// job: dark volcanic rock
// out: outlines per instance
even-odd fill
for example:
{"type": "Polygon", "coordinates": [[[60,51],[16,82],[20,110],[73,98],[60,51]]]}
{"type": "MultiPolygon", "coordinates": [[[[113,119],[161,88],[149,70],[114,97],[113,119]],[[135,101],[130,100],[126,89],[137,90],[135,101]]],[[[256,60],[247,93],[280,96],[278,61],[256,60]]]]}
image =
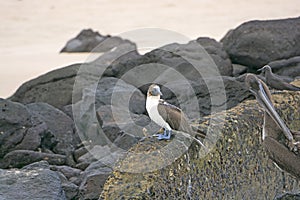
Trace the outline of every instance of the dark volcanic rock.
{"type": "Polygon", "coordinates": [[[67,159],[65,155],[53,154],[39,152],[27,150],[14,150],[5,155],[3,159],[1,160],[0,161],[0,168],[19,168],[32,163],[44,160],[48,162],[53,165],[62,165],[66,164],[67,159]]]}
{"type": "Polygon", "coordinates": [[[294,78],[298,76],[300,76],[300,56],[299,56],[288,59],[280,60],[273,61],[267,64],[270,66],[271,66],[273,73],[275,73],[282,76],[286,76],[294,78]]]}
{"type": "Polygon", "coordinates": [[[156,124],[152,121],[150,119],[147,115],[130,113],[126,110],[117,107],[111,106],[101,106],[97,111],[96,116],[97,114],[97,119],[104,133],[111,143],[117,147],[126,151],[139,141],[146,136],[150,136],[157,133],[161,127],[156,124]]]}
{"type": "Polygon", "coordinates": [[[115,164],[118,160],[122,159],[126,153],[124,152],[113,149],[107,146],[105,147],[97,147],[92,150],[91,151],[88,156],[92,156],[98,160],[96,161],[91,163],[85,170],[82,174],[83,180],[79,188],[80,193],[80,197],[83,199],[98,199],[100,194],[101,194],[103,187],[104,184],[106,180],[111,173],[115,164]]]}
{"type": "Polygon", "coordinates": [[[133,86],[124,82],[124,81],[116,78],[110,77],[106,77],[104,78],[103,78],[99,81],[96,93],[96,100],[95,98],[96,108],[98,108],[104,105],[112,105],[116,107],[125,108],[129,108],[130,112],[138,114],[142,114],[146,112],[145,107],[145,95],[139,90],[133,86]]]}
{"type": "Polygon", "coordinates": [[[96,31],[94,31],[91,29],[84,29],[74,38],[68,41],[64,48],[60,51],[63,52],[94,52],[105,52],[111,50],[111,49],[116,47],[117,48],[122,45],[127,44],[125,45],[130,45],[134,47],[136,46],[134,43],[128,40],[115,36],[109,36],[111,35],[104,36],[100,34],[96,31]]]}
{"type": "Polygon", "coordinates": [[[41,146],[42,141],[49,133],[47,125],[42,120],[37,117],[34,117],[30,112],[28,108],[23,105],[19,103],[13,102],[8,100],[0,99],[0,158],[10,151],[19,149],[30,150],[35,150],[41,146]]]}
{"type": "Polygon", "coordinates": [[[199,117],[205,116],[210,114],[213,112],[217,112],[234,107],[239,103],[246,99],[251,95],[245,86],[244,82],[237,81],[234,77],[223,76],[221,77],[215,77],[205,78],[198,82],[192,82],[188,83],[184,81],[174,81],[170,83],[164,84],[162,90],[163,96],[166,101],[179,107],[185,112],[189,119],[199,119],[199,117]]]}
{"type": "Polygon", "coordinates": [[[79,195],[81,199],[98,199],[103,189],[103,186],[106,180],[111,173],[113,169],[100,161],[91,164],[85,171],[83,175],[83,180],[79,188],[79,195]]]}
{"type": "Polygon", "coordinates": [[[61,182],[56,172],[51,171],[47,165],[43,162],[39,163],[34,163],[34,165],[28,166],[26,168],[22,169],[0,170],[0,199],[11,200],[22,199],[39,200],[46,199],[65,200],[66,198],[63,190],[62,189],[61,182]]]}
{"type": "Polygon", "coordinates": [[[232,76],[233,72],[233,70],[231,62],[227,53],[223,48],[222,43],[220,43],[213,39],[205,37],[201,37],[196,39],[197,42],[202,45],[209,55],[210,55],[220,71],[221,75],[223,75],[232,76]]]}
{"type": "Polygon", "coordinates": [[[52,71],[40,76],[25,83],[15,92],[13,96],[8,99],[25,104],[36,102],[44,102],[61,109],[63,106],[68,105],[72,103],[72,92],[75,79],[78,70],[81,64],[77,64],[69,66],[63,68],[52,71]]]}
{"type": "Polygon", "coordinates": [[[272,61],[289,58],[300,55],[300,18],[292,18],[290,19],[258,21],[252,21],[244,23],[235,29],[228,32],[225,37],[221,41],[225,49],[228,53],[233,63],[241,64],[250,67],[253,71],[272,61]]]}
{"type": "Polygon", "coordinates": [[[54,171],[58,171],[62,173],[67,179],[71,179],[73,177],[78,177],[82,171],[79,169],[73,168],[69,166],[64,165],[60,166],[59,166],[54,165],[50,166],[50,169],[54,171]]]}
{"type": "MultiPolygon", "coordinates": [[[[105,53],[93,62],[89,63],[76,64],[52,71],[40,76],[25,83],[15,92],[13,96],[8,99],[25,104],[37,102],[44,102],[49,104],[57,108],[64,110],[65,106],[75,103],[82,99],[82,92],[84,88],[87,88],[94,84],[97,84],[104,70],[112,63],[121,57],[125,60],[129,60],[133,57],[138,55],[135,48],[131,47],[124,48],[118,48],[111,51],[105,53]]],[[[70,110],[66,112],[70,115],[72,113],[70,110]]]]}
{"type": "Polygon", "coordinates": [[[75,150],[75,146],[80,143],[80,140],[75,132],[75,128],[73,122],[73,120],[61,111],[48,104],[44,103],[31,103],[33,104],[28,104],[27,106],[30,111],[35,114],[47,124],[49,130],[53,135],[52,141],[53,140],[55,140],[55,146],[50,146],[51,150],[59,154],[70,155],[75,150]]]}
{"type": "Polygon", "coordinates": [[[203,77],[223,75],[232,76],[232,66],[227,62],[226,53],[220,50],[215,43],[209,40],[209,42],[203,39],[199,39],[213,55],[211,58],[211,55],[196,41],[191,41],[186,44],[179,44],[175,43],[164,46],[154,50],[142,56],[138,56],[134,59],[131,59],[126,62],[116,62],[116,64],[109,66],[104,73],[105,76],[112,76],[120,78],[126,82],[138,87],[144,86],[146,84],[155,82],[158,77],[168,81],[183,79],[194,81],[198,81],[203,77]],[[213,57],[219,61],[217,66],[213,60],[212,57],[213,57]],[[223,59],[225,59],[223,63],[223,59]]]}
{"type": "Polygon", "coordinates": [[[62,188],[64,191],[65,195],[68,200],[76,199],[76,194],[77,196],[79,187],[75,184],[69,181],[61,172],[57,172],[58,175],[60,179],[62,188]]]}

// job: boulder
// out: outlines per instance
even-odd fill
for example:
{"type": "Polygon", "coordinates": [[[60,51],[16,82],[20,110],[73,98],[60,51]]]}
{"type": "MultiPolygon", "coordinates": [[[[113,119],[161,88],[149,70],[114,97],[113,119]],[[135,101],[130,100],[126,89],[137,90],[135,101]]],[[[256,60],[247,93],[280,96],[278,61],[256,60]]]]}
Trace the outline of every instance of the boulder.
{"type": "Polygon", "coordinates": [[[75,64],[60,69],[54,70],[38,77],[27,82],[22,85],[9,99],[13,101],[19,102],[25,104],[36,102],[44,102],[49,104],[55,107],[60,109],[64,106],[72,103],[72,92],[75,79],[78,70],[81,65],[79,64],[75,64]]]}
{"type": "Polygon", "coordinates": [[[214,39],[205,37],[200,37],[195,40],[207,51],[207,52],[211,57],[217,66],[220,71],[220,74],[225,76],[232,76],[233,74],[233,70],[231,62],[227,53],[224,49],[222,43],[218,42],[214,39]]]}
{"type": "Polygon", "coordinates": [[[109,106],[105,105],[107,106],[102,106],[98,109],[96,113],[98,121],[104,133],[110,141],[116,145],[120,148],[129,147],[143,137],[147,135],[140,134],[143,132],[143,128],[146,128],[156,130],[158,129],[156,125],[152,122],[148,116],[140,114],[136,114],[128,112],[129,111],[124,109],[113,106],[109,106]],[[126,141],[122,140],[126,138],[126,141]]]}
{"type": "Polygon", "coordinates": [[[66,200],[64,192],[62,188],[61,182],[57,173],[50,170],[48,165],[43,162],[39,164],[36,163],[23,169],[16,169],[4,170],[0,169],[0,199],[11,200],[19,199],[38,200],[47,199],[66,200]]]}
{"type": "Polygon", "coordinates": [[[100,34],[96,31],[94,31],[91,29],[84,29],[74,38],[69,40],[65,46],[61,51],[62,52],[66,52],[70,53],[75,52],[105,52],[118,47],[125,44],[130,45],[133,47],[137,47],[134,43],[130,41],[117,36],[112,36],[108,35],[104,36],[100,34]]]}
{"type": "Polygon", "coordinates": [[[0,135],[0,159],[7,153],[11,151],[19,149],[28,150],[36,150],[42,146],[43,140],[46,136],[50,134],[47,125],[39,117],[33,116],[29,109],[25,106],[19,103],[8,100],[0,99],[0,128],[1,126],[0,135]]]}
{"type": "Polygon", "coordinates": [[[66,198],[67,199],[69,200],[76,199],[78,194],[79,188],[77,185],[71,182],[65,177],[63,173],[59,172],[57,172],[58,175],[60,179],[62,188],[65,194],[66,198]]]}
{"type": "Polygon", "coordinates": [[[54,135],[52,139],[56,141],[54,146],[50,146],[50,150],[54,152],[59,154],[68,155],[72,154],[75,149],[76,145],[80,143],[80,138],[79,140],[77,133],[76,135],[74,124],[71,118],[61,111],[50,105],[46,103],[33,103],[26,106],[32,113],[36,115],[45,122],[49,130],[54,135]]]}
{"type": "MultiPolygon", "coordinates": [[[[122,110],[122,112],[117,112],[116,115],[126,115],[125,119],[128,121],[131,117],[131,115],[137,116],[139,114],[145,113],[145,95],[141,93],[141,91],[131,85],[126,83],[122,80],[112,77],[103,77],[96,86],[92,86],[87,88],[83,91],[83,100],[80,101],[73,105],[73,117],[75,121],[80,137],[82,141],[90,141],[92,145],[102,145],[110,144],[115,139],[114,135],[117,137],[119,130],[116,126],[115,129],[111,126],[109,128],[104,126],[100,127],[104,124],[96,119],[96,112],[99,107],[108,106],[112,106],[119,110],[122,110]],[[104,131],[110,133],[108,134],[114,138],[109,138],[105,135],[104,131]]],[[[105,110],[101,117],[109,115],[105,110]]],[[[120,123],[124,126],[123,122],[120,123]]]]}
{"type": "Polygon", "coordinates": [[[240,76],[241,75],[246,73],[248,68],[245,66],[237,64],[232,64],[233,70],[233,76],[236,77],[240,76]]]}
{"type": "Polygon", "coordinates": [[[298,77],[300,76],[300,56],[296,56],[298,57],[294,57],[287,59],[273,61],[267,64],[270,66],[271,66],[273,73],[275,73],[282,76],[285,76],[293,78],[298,77]]]}
{"type": "Polygon", "coordinates": [[[126,61],[138,55],[136,48],[131,46],[122,45],[118,48],[103,54],[97,59],[91,62],[75,64],[51,71],[27,82],[21,85],[13,95],[9,98],[10,100],[24,104],[39,102],[44,102],[63,110],[65,106],[73,104],[82,99],[82,90],[91,86],[97,84],[104,71],[110,64],[115,62],[118,58],[122,57],[122,60],[126,61]]]}
{"type": "Polygon", "coordinates": [[[83,174],[83,180],[79,188],[79,195],[80,199],[98,199],[103,189],[103,186],[106,180],[111,173],[112,172],[112,168],[111,167],[104,164],[100,161],[92,163],[88,168],[87,168],[83,174]]]}
{"type": "Polygon", "coordinates": [[[55,165],[51,165],[50,168],[51,170],[60,172],[61,173],[68,179],[71,179],[73,177],[79,177],[82,171],[79,169],[73,168],[69,166],[63,165],[59,166],[55,165]]]}
{"type": "Polygon", "coordinates": [[[162,88],[163,98],[168,102],[181,108],[185,113],[189,119],[199,119],[199,118],[210,114],[213,112],[219,112],[226,109],[230,109],[246,99],[251,95],[245,86],[244,82],[237,81],[237,78],[225,76],[218,77],[214,77],[204,78],[197,82],[189,82],[178,80],[168,83],[164,83],[162,79],[162,88]]]}
{"type": "Polygon", "coordinates": [[[274,20],[250,21],[242,24],[235,29],[228,32],[221,41],[225,50],[226,50],[230,57],[232,62],[250,67],[250,70],[254,71],[262,67],[272,61],[291,58],[300,55],[300,49],[298,48],[300,44],[300,17],[294,18],[274,20]]]}
{"type": "MultiPolygon", "coordinates": [[[[123,81],[123,80],[112,77],[107,77],[100,79],[100,80],[98,84],[96,92],[95,103],[96,109],[103,105],[112,105],[116,107],[124,108],[129,109],[130,112],[138,114],[142,114],[146,112],[145,107],[145,95],[139,90],[133,86],[123,81]]],[[[89,95],[87,94],[83,93],[85,94],[83,95],[89,95]]]]}
{"type": "Polygon", "coordinates": [[[30,164],[36,162],[44,160],[51,164],[52,165],[62,165],[66,164],[67,158],[65,155],[55,154],[45,153],[27,150],[15,150],[6,154],[3,159],[0,160],[0,168],[20,168],[30,164]]]}
{"type": "Polygon", "coordinates": [[[121,79],[139,88],[149,83],[155,82],[155,81],[159,76],[169,81],[180,78],[195,81],[199,81],[202,77],[219,76],[217,75],[232,76],[232,67],[227,55],[214,40],[204,39],[199,39],[199,42],[195,41],[191,41],[186,44],[180,44],[174,43],[155,49],[148,53],[142,56],[136,56],[136,58],[129,59],[125,62],[119,62],[117,61],[106,69],[104,73],[105,76],[113,76],[121,79]],[[170,71],[177,74],[177,77],[169,75],[170,71]],[[206,51],[200,43],[204,44],[209,52],[206,51]],[[215,63],[212,57],[216,60],[217,66],[215,63]]]}

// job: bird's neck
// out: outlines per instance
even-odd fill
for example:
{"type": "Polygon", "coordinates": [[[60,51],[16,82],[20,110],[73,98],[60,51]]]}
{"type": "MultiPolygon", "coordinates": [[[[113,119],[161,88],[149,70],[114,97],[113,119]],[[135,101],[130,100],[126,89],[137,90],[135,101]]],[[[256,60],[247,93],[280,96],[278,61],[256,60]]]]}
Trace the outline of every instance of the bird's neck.
{"type": "Polygon", "coordinates": [[[159,102],[160,98],[160,96],[147,96],[146,104],[146,108],[149,109],[150,109],[154,106],[157,106],[159,102]]]}

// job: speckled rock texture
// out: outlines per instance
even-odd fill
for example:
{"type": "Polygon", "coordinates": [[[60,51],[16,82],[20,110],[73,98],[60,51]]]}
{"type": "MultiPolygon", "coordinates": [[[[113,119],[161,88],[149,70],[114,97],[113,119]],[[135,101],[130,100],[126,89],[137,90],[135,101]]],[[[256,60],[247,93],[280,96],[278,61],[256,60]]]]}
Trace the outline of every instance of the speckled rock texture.
{"type": "MultiPolygon", "coordinates": [[[[263,113],[255,100],[249,100],[234,108],[205,118],[208,121],[192,123],[200,130],[207,131],[210,139],[204,140],[204,144],[211,150],[205,155],[203,148],[196,142],[184,137],[178,131],[172,141],[158,141],[154,139],[146,139],[131,148],[126,158],[119,162],[113,173],[106,182],[100,199],[222,199],[273,199],[289,191],[300,188],[295,178],[285,172],[280,171],[268,157],[261,144],[261,135],[263,120],[263,113]],[[178,147],[163,156],[165,147],[172,143],[178,147]],[[143,155],[155,154],[153,152],[157,153],[155,162],[150,162],[149,157],[143,155]],[[186,148],[184,153],[176,155],[177,152],[182,152],[186,148]],[[210,143],[216,139],[215,146],[210,143]],[[167,166],[161,168],[162,164],[167,166]]],[[[274,104],[280,115],[290,128],[296,130],[300,130],[300,94],[296,92],[287,92],[283,91],[273,95],[274,104]]]]}

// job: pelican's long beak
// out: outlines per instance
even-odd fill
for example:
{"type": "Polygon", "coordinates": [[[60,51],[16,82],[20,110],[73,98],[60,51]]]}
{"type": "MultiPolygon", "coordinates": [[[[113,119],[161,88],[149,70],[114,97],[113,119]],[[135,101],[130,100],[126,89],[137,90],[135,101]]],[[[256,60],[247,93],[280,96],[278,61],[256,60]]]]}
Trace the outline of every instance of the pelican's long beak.
{"type": "Polygon", "coordinates": [[[259,81],[259,90],[257,91],[257,95],[258,101],[264,109],[272,118],[278,125],[282,130],[286,137],[289,141],[293,141],[294,139],[289,129],[285,124],[276,111],[270,99],[266,93],[266,92],[262,84],[259,81]]]}

